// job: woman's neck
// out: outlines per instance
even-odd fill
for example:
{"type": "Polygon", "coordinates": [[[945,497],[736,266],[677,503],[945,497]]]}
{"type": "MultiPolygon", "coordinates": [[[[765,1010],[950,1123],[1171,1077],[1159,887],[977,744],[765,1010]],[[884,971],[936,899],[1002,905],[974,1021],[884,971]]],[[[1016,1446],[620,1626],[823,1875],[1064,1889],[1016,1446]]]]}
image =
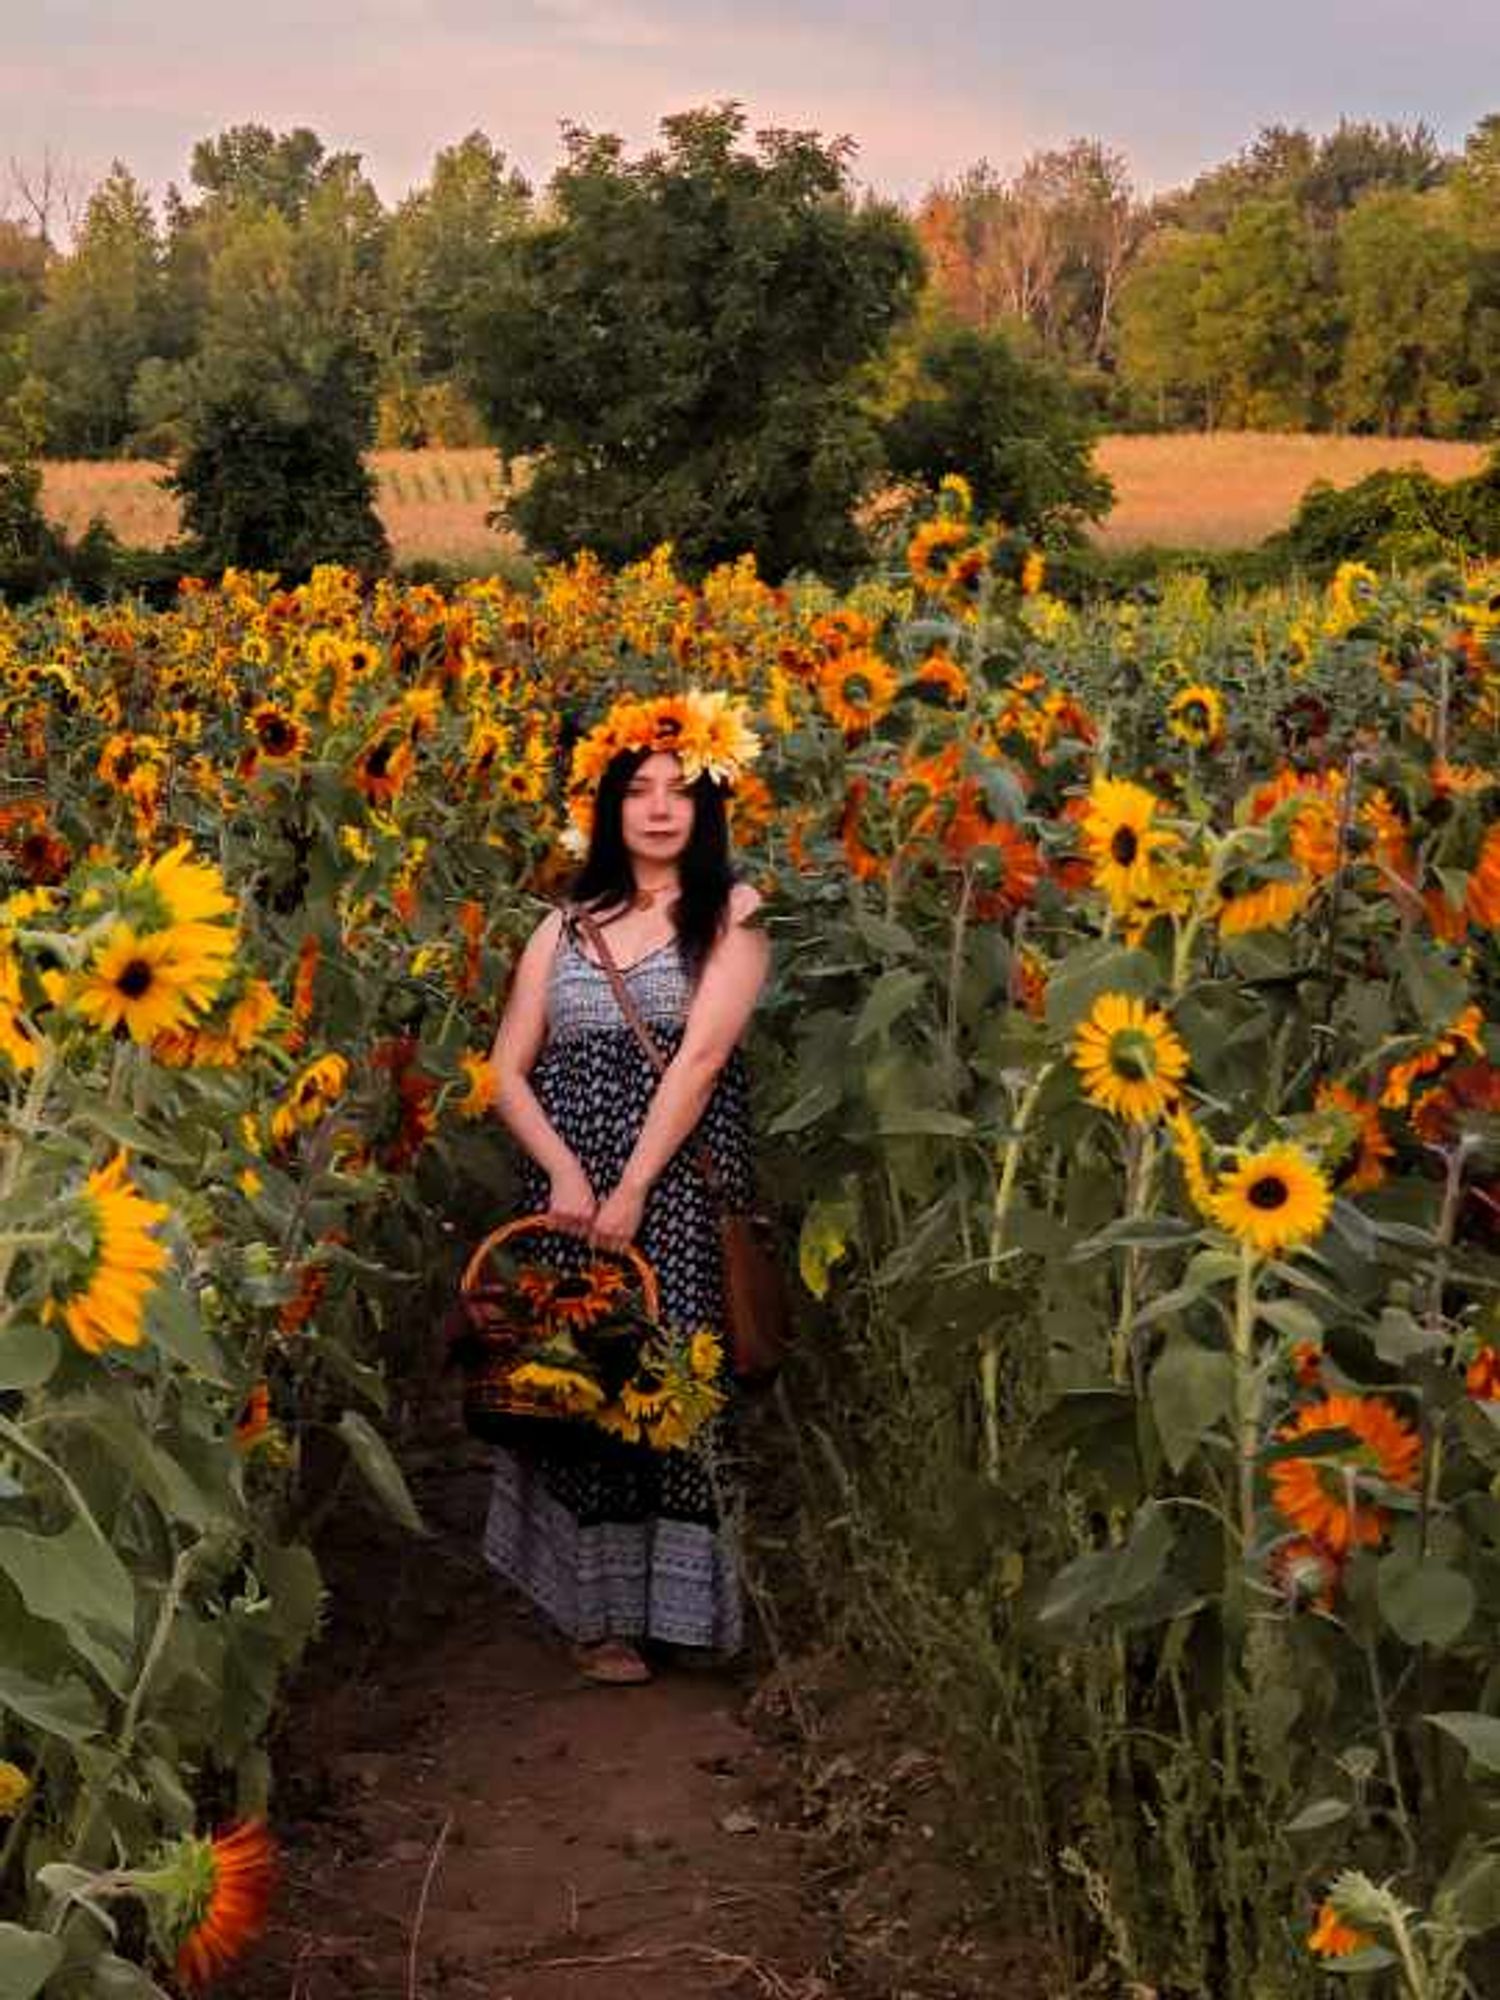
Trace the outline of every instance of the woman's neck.
{"type": "Polygon", "coordinates": [[[674,867],[655,869],[635,863],[632,867],[636,903],[642,906],[656,906],[669,899],[671,895],[680,891],[680,872],[674,867]]]}

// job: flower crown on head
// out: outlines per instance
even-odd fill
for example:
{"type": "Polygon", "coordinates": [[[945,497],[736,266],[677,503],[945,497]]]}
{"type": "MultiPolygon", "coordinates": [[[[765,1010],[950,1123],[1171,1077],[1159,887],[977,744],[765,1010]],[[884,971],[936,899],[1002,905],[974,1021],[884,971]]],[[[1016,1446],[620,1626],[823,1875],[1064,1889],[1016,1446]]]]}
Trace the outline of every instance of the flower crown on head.
{"type": "Polygon", "coordinates": [[[722,690],[689,689],[681,693],[646,699],[624,697],[613,705],[602,722],[580,739],[572,753],[569,792],[592,792],[615,756],[622,752],[642,750],[676,755],[689,784],[705,774],[719,784],[732,784],[760,754],[761,740],[750,725],[747,702],[722,690]]]}

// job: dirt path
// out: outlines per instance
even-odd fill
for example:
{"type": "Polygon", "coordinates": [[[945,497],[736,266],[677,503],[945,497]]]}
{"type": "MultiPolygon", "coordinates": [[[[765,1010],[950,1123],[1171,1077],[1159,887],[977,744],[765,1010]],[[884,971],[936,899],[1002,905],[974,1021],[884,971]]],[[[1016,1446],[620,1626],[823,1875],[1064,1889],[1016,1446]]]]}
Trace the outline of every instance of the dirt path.
{"type": "Polygon", "coordinates": [[[741,1719],[749,1687],[731,1675],[668,1672],[643,1689],[594,1689],[575,1676],[564,1653],[482,1566],[476,1542],[486,1483],[482,1456],[462,1444],[436,1453],[412,1482],[435,1537],[425,1544],[400,1543],[353,1511],[332,1564],[340,1617],[293,1698],[290,1723],[278,1749],[277,1831],[284,1843],[284,1879],[273,1929],[228,1991],[241,2000],[649,2000],[700,2000],[708,1994],[814,2000],[833,1995],[826,1942],[802,1892],[801,1836],[775,1823],[786,1775],[741,1719]]]}

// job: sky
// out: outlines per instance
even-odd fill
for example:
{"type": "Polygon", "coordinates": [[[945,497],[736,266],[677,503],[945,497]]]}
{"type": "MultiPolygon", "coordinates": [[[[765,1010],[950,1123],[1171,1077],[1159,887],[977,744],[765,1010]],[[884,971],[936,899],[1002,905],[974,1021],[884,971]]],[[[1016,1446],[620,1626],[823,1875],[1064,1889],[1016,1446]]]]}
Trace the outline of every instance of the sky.
{"type": "Polygon", "coordinates": [[[0,189],[9,159],[35,170],[48,153],[84,188],[120,157],[156,194],[185,181],[193,141],[237,122],[312,126],[330,148],[356,151],[388,203],[425,179],[435,150],[481,128],[538,185],[558,162],[563,121],[618,133],[633,150],[650,143],[664,114],[733,97],[744,104],[752,126],[795,126],[854,138],[861,182],[906,200],[982,158],[1006,171],[1033,149],[1086,134],[1121,149],[1146,193],[1179,184],[1236,150],[1267,122],[1330,128],[1342,116],[1429,124],[1450,147],[1500,102],[1500,7],[1495,0],[1444,0],[1440,27],[1414,0],[1259,0],[1227,8],[1202,0],[888,0],[325,0],[0,0],[0,189]]]}

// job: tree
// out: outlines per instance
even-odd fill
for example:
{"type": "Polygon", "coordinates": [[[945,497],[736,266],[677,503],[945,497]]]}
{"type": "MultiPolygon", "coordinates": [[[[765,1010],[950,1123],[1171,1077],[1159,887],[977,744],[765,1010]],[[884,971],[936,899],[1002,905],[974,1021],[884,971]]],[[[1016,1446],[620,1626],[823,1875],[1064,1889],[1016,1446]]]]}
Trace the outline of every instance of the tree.
{"type": "Polygon", "coordinates": [[[201,349],[188,365],[185,427],[187,446],[169,484],[180,495],[192,561],[209,571],[231,564],[303,573],[320,561],[341,561],[367,569],[385,564],[390,552],[374,506],[374,484],[362,457],[373,432],[372,358],[361,334],[357,310],[357,249],[335,213],[321,216],[315,205],[296,226],[275,208],[242,213],[212,265],[201,349]]]}
{"type": "Polygon", "coordinates": [[[631,162],[617,138],[569,130],[566,160],[550,186],[549,220],[514,241],[469,324],[471,378],[503,452],[541,454],[513,514],[534,547],[555,554],[590,546],[610,560],[626,560],[667,539],[690,566],[707,565],[750,549],[774,576],[805,566],[839,570],[860,554],[851,509],[879,466],[878,433],[861,403],[859,375],[909,315],[921,276],[921,256],[908,224],[889,205],[855,202],[849,186],[850,147],[801,132],[762,132],[747,150],[740,107],[729,105],[665,119],[662,146],[631,162]]]}
{"type": "Polygon", "coordinates": [[[163,298],[160,237],[146,195],[126,168],[119,161],[89,199],[73,255],[57,261],[49,270],[46,298],[34,324],[33,349],[36,365],[49,387],[49,448],[62,455],[96,456],[115,451],[130,429],[129,396],[136,370],[163,338],[163,298]]]}
{"type": "Polygon", "coordinates": [[[1158,425],[1186,422],[1213,428],[1216,384],[1202,336],[1200,293],[1216,256],[1216,240],[1211,236],[1174,228],[1158,237],[1131,270],[1120,295],[1117,343],[1120,377],[1132,393],[1151,400],[1158,425]]]}
{"type": "Polygon", "coordinates": [[[1391,192],[1368,195],[1346,218],[1339,234],[1340,293],[1346,331],[1338,396],[1338,416],[1351,427],[1395,434],[1417,432],[1449,436],[1460,430],[1474,400],[1465,380],[1466,329],[1472,294],[1472,261],[1466,245],[1448,222],[1446,198],[1391,192]]]}
{"type": "Polygon", "coordinates": [[[1197,292],[1195,333],[1222,422],[1252,428],[1308,428],[1318,423],[1320,374],[1329,352],[1330,313],[1319,289],[1305,225],[1289,197],[1250,202],[1237,212],[1215,245],[1197,292]]]}
{"type": "Polygon", "coordinates": [[[1002,332],[985,333],[950,323],[935,330],[922,345],[914,385],[886,423],[885,440],[891,470],[935,483],[948,473],[960,473],[970,482],[978,510],[1052,542],[1076,539],[1085,520],[1103,516],[1114,498],[1111,483],[1091,462],[1095,432],[1064,372],[1055,364],[1022,358],[1002,332]]]}
{"type": "Polygon", "coordinates": [[[412,354],[425,379],[457,376],[465,359],[463,317],[474,291],[492,280],[504,249],[531,220],[531,192],[528,184],[484,134],[476,131],[436,156],[429,185],[407,197],[393,219],[386,255],[386,281],[412,354]]]}

